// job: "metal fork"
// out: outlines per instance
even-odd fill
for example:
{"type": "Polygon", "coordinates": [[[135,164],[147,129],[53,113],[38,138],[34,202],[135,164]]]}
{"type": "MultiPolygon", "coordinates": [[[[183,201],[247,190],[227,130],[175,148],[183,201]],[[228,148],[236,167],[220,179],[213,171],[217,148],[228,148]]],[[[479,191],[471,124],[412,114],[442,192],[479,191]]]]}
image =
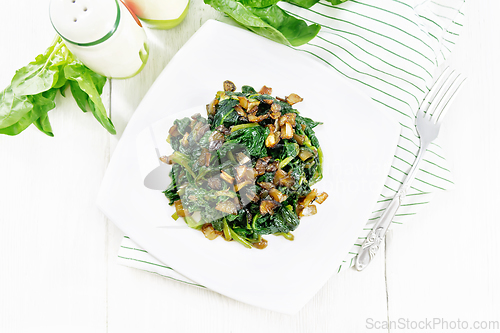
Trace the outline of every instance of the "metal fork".
{"type": "Polygon", "coordinates": [[[463,75],[452,70],[448,67],[442,72],[425,98],[420,106],[416,116],[416,128],[420,138],[420,148],[417,157],[403,183],[394,197],[364,242],[357,257],[355,266],[358,271],[360,271],[367,267],[377,252],[393,219],[414,179],[419,168],[418,167],[428,147],[438,136],[441,124],[453,98],[462,85],[465,80],[463,75]]]}

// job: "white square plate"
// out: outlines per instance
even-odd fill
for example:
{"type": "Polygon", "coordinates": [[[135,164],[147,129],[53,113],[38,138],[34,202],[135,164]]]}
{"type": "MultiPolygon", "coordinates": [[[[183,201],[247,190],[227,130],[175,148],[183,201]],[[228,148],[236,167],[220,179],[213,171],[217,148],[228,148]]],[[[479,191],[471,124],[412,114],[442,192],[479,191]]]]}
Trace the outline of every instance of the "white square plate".
{"type": "Polygon", "coordinates": [[[184,46],[171,61],[150,89],[133,116],[117,147],[103,180],[98,199],[98,206],[113,222],[137,243],[159,260],[192,280],[226,296],[260,307],[289,314],[298,312],[336,271],[365,224],[387,177],[399,136],[399,125],[329,67],[290,48],[273,42],[242,29],[214,21],[208,21],[184,46]],[[249,85],[259,90],[264,84],[273,88],[273,95],[282,97],[294,92],[305,99],[295,106],[302,115],[324,123],[315,129],[324,153],[324,179],[313,187],[330,194],[328,200],[318,207],[318,214],[312,217],[303,218],[292,242],[271,235],[266,237],[270,245],[264,250],[248,249],[235,242],[228,243],[219,238],[209,242],[201,232],[187,228],[169,228],[183,225],[183,220],[175,221],[170,217],[174,211],[161,192],[147,189],[143,184],[136,149],[136,136],[149,126],[166,117],[172,120],[191,114],[176,113],[210,102],[227,78],[238,86],[249,85]]]}

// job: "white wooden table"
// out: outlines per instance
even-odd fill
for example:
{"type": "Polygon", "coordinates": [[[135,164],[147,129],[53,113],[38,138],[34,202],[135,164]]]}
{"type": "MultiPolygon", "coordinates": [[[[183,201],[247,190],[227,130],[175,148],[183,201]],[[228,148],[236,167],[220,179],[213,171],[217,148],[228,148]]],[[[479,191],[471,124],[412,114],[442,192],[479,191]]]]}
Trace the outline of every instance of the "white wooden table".
{"type": "MultiPolygon", "coordinates": [[[[199,0],[192,0],[188,16],[180,26],[170,31],[149,31],[151,54],[147,67],[137,76],[128,80],[112,80],[104,89],[103,98],[119,134],[111,136],[88,114],[82,114],[72,99],[57,98],[57,109],[49,113],[56,138],[49,138],[33,127],[16,137],[0,136],[0,332],[244,332],[363,332],[377,321],[418,322],[438,318],[449,322],[500,321],[500,223],[496,209],[500,202],[500,107],[498,98],[500,90],[500,42],[497,17],[500,10],[500,1],[490,0],[469,3],[465,27],[451,63],[469,76],[469,81],[451,110],[441,133],[442,144],[447,151],[457,185],[455,191],[441,194],[410,223],[390,232],[385,249],[363,274],[350,270],[333,277],[298,315],[291,317],[255,308],[208,291],[177,283],[153,274],[117,265],[114,260],[123,235],[95,206],[96,194],[113,150],[132,114],[152,83],[175,53],[206,20],[221,15],[199,0]]],[[[24,66],[49,45],[55,33],[48,20],[48,0],[2,1],[2,27],[0,31],[0,90],[8,85],[17,68],[24,66]]],[[[390,332],[406,331],[393,327],[390,332]]]]}

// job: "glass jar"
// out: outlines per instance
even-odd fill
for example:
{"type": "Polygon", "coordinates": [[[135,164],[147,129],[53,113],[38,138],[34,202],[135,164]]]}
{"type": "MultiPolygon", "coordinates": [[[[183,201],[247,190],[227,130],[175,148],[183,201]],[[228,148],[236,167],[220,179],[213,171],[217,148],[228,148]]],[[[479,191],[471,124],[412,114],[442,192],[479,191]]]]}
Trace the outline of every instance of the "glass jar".
{"type": "Polygon", "coordinates": [[[115,78],[130,78],[140,72],[147,62],[149,53],[146,35],[139,20],[127,8],[121,1],[115,0],[52,0],[50,4],[50,20],[55,30],[64,41],[69,50],[90,69],[104,76],[115,78]]]}
{"type": "Polygon", "coordinates": [[[124,0],[127,6],[139,17],[146,27],[153,29],[170,29],[181,23],[187,14],[189,6],[189,0],[124,0]]]}

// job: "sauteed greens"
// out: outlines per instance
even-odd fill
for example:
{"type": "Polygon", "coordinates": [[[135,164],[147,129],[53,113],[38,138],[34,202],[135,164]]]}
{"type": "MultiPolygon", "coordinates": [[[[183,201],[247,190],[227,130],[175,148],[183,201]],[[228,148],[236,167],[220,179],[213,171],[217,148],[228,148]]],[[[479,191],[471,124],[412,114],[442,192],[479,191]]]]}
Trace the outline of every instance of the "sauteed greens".
{"type": "Polygon", "coordinates": [[[321,204],[329,196],[311,189],[312,185],[322,179],[322,151],[314,131],[315,127],[321,124],[301,115],[292,107],[303,99],[295,93],[284,98],[272,97],[272,89],[265,86],[258,92],[253,87],[243,86],[241,92],[236,92],[236,87],[231,81],[224,81],[224,91],[217,92],[215,99],[207,105],[208,120],[197,114],[190,118],[177,119],[169,131],[168,140],[174,151],[173,155],[161,157],[162,162],[173,165],[170,175],[172,182],[164,193],[176,210],[174,218],[183,217],[188,226],[202,230],[207,238],[213,239],[220,235],[227,240],[235,240],[247,247],[264,248],[268,245],[261,235],[276,234],[293,240],[291,232],[297,228],[301,217],[317,214],[314,202],[321,204]]]}

